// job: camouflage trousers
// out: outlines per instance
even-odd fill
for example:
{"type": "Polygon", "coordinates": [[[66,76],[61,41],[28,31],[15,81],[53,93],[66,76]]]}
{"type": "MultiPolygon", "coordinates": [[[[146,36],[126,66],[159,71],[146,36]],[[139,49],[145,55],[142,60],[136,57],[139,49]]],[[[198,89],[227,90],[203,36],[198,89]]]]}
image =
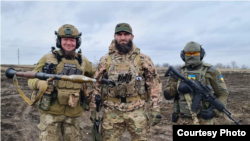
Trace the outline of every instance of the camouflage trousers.
{"type": "Polygon", "coordinates": [[[147,132],[149,128],[148,127],[148,119],[146,113],[143,109],[143,107],[129,112],[124,112],[116,110],[113,110],[107,107],[104,110],[103,120],[101,128],[102,141],[119,141],[121,138],[126,129],[130,133],[131,139],[133,141],[147,141],[147,132]]]}
{"type": "Polygon", "coordinates": [[[40,141],[59,141],[59,138],[61,134],[63,138],[63,141],[81,141],[83,138],[83,125],[84,124],[80,123],[80,117],[71,118],[64,115],[54,115],[41,112],[40,113],[40,124],[38,124],[38,128],[40,129],[39,140],[40,141]]]}
{"type": "MultiPolygon", "coordinates": [[[[185,117],[183,118],[179,117],[176,123],[173,123],[173,125],[193,125],[194,123],[193,124],[193,119],[190,117],[185,117]]],[[[202,118],[198,118],[199,124],[200,125],[214,125],[213,119],[206,120],[202,118]]]]}

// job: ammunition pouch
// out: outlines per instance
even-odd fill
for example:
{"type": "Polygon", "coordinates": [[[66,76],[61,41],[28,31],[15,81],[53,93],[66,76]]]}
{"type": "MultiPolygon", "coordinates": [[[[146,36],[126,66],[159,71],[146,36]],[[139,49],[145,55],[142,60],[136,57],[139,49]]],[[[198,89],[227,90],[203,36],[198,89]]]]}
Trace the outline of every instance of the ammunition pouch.
{"type": "Polygon", "coordinates": [[[141,94],[145,94],[146,90],[145,89],[145,80],[141,79],[142,80],[137,80],[138,94],[143,95],[141,94]]]}
{"type": "Polygon", "coordinates": [[[39,107],[41,110],[48,111],[50,107],[51,99],[51,95],[49,94],[44,94],[41,99],[40,102],[39,107]]]}
{"type": "Polygon", "coordinates": [[[69,96],[69,101],[68,102],[69,106],[74,107],[75,107],[77,103],[79,100],[79,93],[71,93],[69,96]]]}
{"type": "Polygon", "coordinates": [[[126,87],[127,84],[126,83],[122,83],[122,84],[112,88],[110,88],[114,90],[113,91],[117,98],[118,97],[126,97],[127,93],[127,85],[126,87]]]}
{"type": "Polygon", "coordinates": [[[82,75],[82,70],[79,69],[74,67],[64,67],[61,73],[59,74],[66,75],[82,75]]]}
{"type": "Polygon", "coordinates": [[[138,94],[141,95],[141,98],[145,99],[146,103],[148,101],[149,97],[147,90],[147,87],[145,79],[140,79],[142,80],[136,80],[137,82],[136,87],[137,85],[138,90],[138,94]]]}
{"type": "Polygon", "coordinates": [[[74,102],[75,101],[78,99],[79,101],[79,96],[80,90],[66,89],[58,89],[58,100],[60,105],[68,105],[69,103],[70,96],[71,94],[78,95],[78,96],[74,98],[74,102]]]}

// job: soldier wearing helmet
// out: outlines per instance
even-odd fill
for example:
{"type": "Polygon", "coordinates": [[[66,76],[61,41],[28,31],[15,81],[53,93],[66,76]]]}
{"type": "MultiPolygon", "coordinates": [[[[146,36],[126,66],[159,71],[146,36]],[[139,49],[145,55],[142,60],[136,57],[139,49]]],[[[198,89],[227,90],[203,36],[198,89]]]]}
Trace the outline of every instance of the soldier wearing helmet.
{"type": "MultiPolygon", "coordinates": [[[[190,125],[194,124],[199,125],[214,125],[213,118],[215,117],[219,117],[220,113],[217,109],[213,109],[209,103],[204,100],[203,99],[199,106],[199,110],[196,113],[191,110],[191,106],[195,93],[192,93],[187,84],[178,80],[174,78],[170,77],[167,83],[166,88],[164,91],[164,97],[168,100],[174,99],[174,104],[173,109],[172,120],[174,124],[186,124],[190,125]]],[[[179,70],[186,78],[190,79],[194,79],[203,82],[203,83],[212,87],[211,93],[213,94],[225,105],[227,104],[228,94],[227,88],[220,70],[211,65],[207,63],[202,62],[205,55],[205,50],[201,46],[201,45],[196,42],[190,41],[192,42],[188,42],[180,54],[181,58],[185,63],[179,70]]]]}
{"type": "MultiPolygon", "coordinates": [[[[142,53],[138,47],[133,42],[134,37],[131,26],[126,23],[120,23],[115,26],[114,38],[109,47],[109,52],[100,59],[96,72],[94,76],[97,80],[93,93],[102,97],[102,104],[104,108],[103,120],[101,125],[102,141],[115,141],[120,140],[125,130],[127,129],[131,136],[131,140],[140,140],[147,141],[148,127],[157,125],[161,120],[160,105],[162,100],[161,96],[162,92],[160,78],[150,57],[142,53]],[[151,114],[146,113],[146,101],[150,105],[148,110],[151,114]],[[151,118],[150,126],[147,118],[151,118]],[[103,83],[103,80],[107,80],[109,83],[103,83]]],[[[96,104],[94,97],[89,108],[95,113],[96,104]]]]}
{"type": "MultiPolygon", "coordinates": [[[[55,80],[54,81],[52,77],[49,81],[36,79],[29,79],[28,84],[30,88],[36,91],[47,87],[46,91],[40,100],[38,105],[40,112],[40,123],[37,125],[40,130],[39,140],[51,140],[49,141],[59,140],[60,134],[63,136],[63,140],[72,141],[79,141],[83,139],[83,125],[81,121],[80,122],[80,117],[83,113],[84,109],[87,110],[86,104],[84,100],[88,95],[85,84],[74,83],[69,81],[59,80],[55,80]]],[[[46,54],[41,58],[36,66],[33,71],[38,72],[42,72],[55,74],[70,75],[84,75],[89,77],[93,77],[94,70],[91,64],[87,58],[81,54],[81,51],[75,52],[80,47],[81,43],[81,34],[75,26],[69,24],[65,24],[60,27],[55,33],[57,37],[56,41],[56,45],[60,50],[56,50],[53,46],[51,53],[46,54]]],[[[35,97],[37,93],[33,92],[31,96],[35,97]]]]}

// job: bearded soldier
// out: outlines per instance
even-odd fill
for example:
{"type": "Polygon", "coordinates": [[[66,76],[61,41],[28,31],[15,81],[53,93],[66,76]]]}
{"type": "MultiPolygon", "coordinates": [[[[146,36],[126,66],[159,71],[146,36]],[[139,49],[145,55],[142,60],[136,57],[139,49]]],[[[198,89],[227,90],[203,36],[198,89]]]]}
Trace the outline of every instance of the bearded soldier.
{"type": "MultiPolygon", "coordinates": [[[[120,140],[126,129],[130,133],[132,140],[147,140],[147,130],[149,127],[148,118],[145,108],[146,101],[150,102],[151,119],[152,119],[151,125],[153,126],[157,124],[161,121],[160,106],[162,89],[160,80],[154,65],[150,57],[140,52],[140,49],[132,42],[134,37],[131,26],[126,23],[118,23],[115,28],[114,39],[109,47],[109,53],[102,57],[99,62],[96,72],[94,76],[97,80],[93,94],[97,95],[101,95],[102,100],[102,104],[104,107],[104,112],[101,127],[102,141],[115,141],[120,140]],[[103,83],[103,79],[109,82],[107,83],[103,83]]],[[[94,111],[96,105],[93,97],[90,107],[94,111]]]]}
{"type": "MultiPolygon", "coordinates": [[[[63,140],[68,141],[79,141],[83,139],[83,124],[80,120],[80,116],[83,114],[84,96],[83,90],[84,85],[80,83],[75,83],[68,81],[61,80],[53,81],[52,77],[52,81],[48,81],[36,79],[29,79],[28,82],[29,87],[34,90],[40,90],[47,86],[47,89],[40,101],[39,107],[40,111],[40,124],[37,126],[40,130],[39,140],[44,141],[59,141],[59,135],[62,134],[63,140]]],[[[60,27],[55,33],[57,35],[56,44],[59,49],[59,51],[52,47],[52,52],[45,55],[41,58],[33,71],[36,72],[43,72],[56,74],[69,75],[84,75],[92,78],[94,74],[94,70],[91,64],[86,57],[81,54],[81,52],[76,53],[75,50],[79,48],[81,44],[81,34],[75,26],[69,24],[65,24],[60,27]]]]}
{"type": "MultiPolygon", "coordinates": [[[[218,110],[213,108],[209,103],[202,99],[198,108],[199,109],[195,114],[191,109],[192,101],[196,94],[192,93],[189,87],[185,82],[181,82],[172,77],[170,77],[167,83],[166,88],[164,91],[164,97],[168,100],[174,99],[174,104],[172,117],[172,121],[176,124],[184,124],[209,125],[213,125],[213,117],[217,117],[221,114],[218,110]]],[[[202,60],[205,55],[205,50],[200,46],[202,45],[192,41],[187,43],[183,50],[182,50],[180,55],[185,64],[181,66],[180,71],[181,75],[182,73],[186,78],[190,79],[194,79],[199,81],[206,85],[210,85],[212,88],[211,93],[215,95],[221,103],[223,103],[226,107],[228,97],[228,93],[226,85],[224,81],[221,73],[218,69],[207,63],[203,63],[202,60]]]]}

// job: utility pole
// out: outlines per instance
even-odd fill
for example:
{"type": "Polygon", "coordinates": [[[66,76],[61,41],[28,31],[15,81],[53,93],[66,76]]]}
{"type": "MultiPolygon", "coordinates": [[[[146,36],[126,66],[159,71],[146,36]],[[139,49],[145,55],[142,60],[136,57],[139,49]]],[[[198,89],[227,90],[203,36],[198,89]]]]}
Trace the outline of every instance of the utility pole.
{"type": "Polygon", "coordinates": [[[18,49],[18,66],[19,64],[19,47],[18,49]]]}

